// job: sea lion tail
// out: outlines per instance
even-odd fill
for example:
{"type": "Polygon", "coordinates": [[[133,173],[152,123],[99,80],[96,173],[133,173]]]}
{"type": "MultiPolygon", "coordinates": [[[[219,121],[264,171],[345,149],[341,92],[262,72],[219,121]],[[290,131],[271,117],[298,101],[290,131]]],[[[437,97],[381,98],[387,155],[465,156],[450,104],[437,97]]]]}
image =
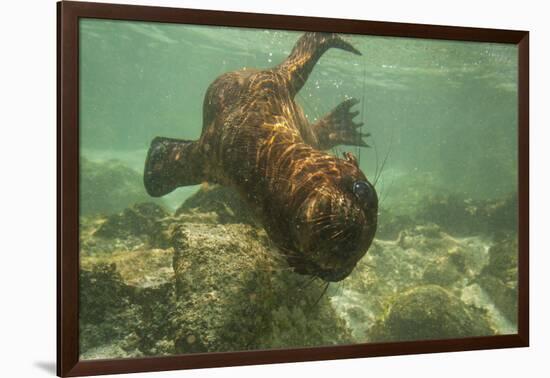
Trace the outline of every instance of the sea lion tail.
{"type": "Polygon", "coordinates": [[[200,156],[200,152],[197,142],[184,140],[160,137],[155,137],[152,142],[149,149],[147,155],[144,172],[144,182],[145,188],[148,194],[154,197],[159,197],[169,193],[178,187],[199,184],[206,180],[204,176],[204,159],[200,156]]]}
{"type": "Polygon", "coordinates": [[[354,47],[339,35],[335,33],[307,32],[298,40],[288,58],[274,69],[288,77],[288,82],[290,86],[290,90],[293,95],[297,93],[303,86],[316,63],[321,56],[330,48],[336,48],[344,50],[357,55],[361,55],[361,52],[354,47]]]}

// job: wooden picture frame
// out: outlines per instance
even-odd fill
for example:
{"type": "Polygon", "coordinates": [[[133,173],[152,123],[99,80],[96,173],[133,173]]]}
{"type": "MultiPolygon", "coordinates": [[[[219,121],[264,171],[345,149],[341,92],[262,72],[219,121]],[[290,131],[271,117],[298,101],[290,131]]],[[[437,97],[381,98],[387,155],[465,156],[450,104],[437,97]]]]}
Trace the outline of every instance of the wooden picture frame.
{"type": "Polygon", "coordinates": [[[529,32],[502,30],[321,18],[153,7],[63,1],[57,4],[58,29],[57,78],[58,155],[57,204],[57,375],[62,376],[75,376],[259,364],[365,357],[529,346],[529,103],[529,32]],[[309,348],[202,353],[163,357],[79,361],[79,157],[79,21],[84,18],[142,21],[304,31],[317,31],[368,35],[501,43],[517,45],[518,49],[518,237],[518,334],[456,339],[360,344],[309,348]]]}

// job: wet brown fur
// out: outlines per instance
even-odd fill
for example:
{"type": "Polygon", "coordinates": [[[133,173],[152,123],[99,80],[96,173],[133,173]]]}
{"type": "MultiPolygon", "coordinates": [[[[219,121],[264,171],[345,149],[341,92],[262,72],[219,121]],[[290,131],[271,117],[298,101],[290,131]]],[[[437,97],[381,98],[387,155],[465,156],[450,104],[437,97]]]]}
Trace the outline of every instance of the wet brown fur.
{"type": "Polygon", "coordinates": [[[146,164],[145,183],[149,193],[156,196],[165,194],[176,187],[208,181],[236,188],[257,215],[271,239],[286,256],[290,264],[299,273],[316,275],[328,281],[340,280],[349,274],[357,262],[367,250],[375,233],[377,221],[377,194],[369,204],[359,203],[352,193],[352,184],[358,180],[367,181],[353,156],[349,153],[343,160],[323,151],[339,144],[365,145],[358,130],[360,124],[353,123],[352,119],[357,113],[349,110],[357,101],[349,98],[317,123],[310,124],[293,98],[303,85],[317,61],[328,48],[335,47],[359,54],[352,46],[335,34],[319,33],[306,33],[297,43],[290,55],[283,63],[271,69],[261,71],[249,69],[223,74],[210,85],[205,96],[203,107],[203,130],[199,141],[190,142],[159,138],[153,141],[146,164]]]}

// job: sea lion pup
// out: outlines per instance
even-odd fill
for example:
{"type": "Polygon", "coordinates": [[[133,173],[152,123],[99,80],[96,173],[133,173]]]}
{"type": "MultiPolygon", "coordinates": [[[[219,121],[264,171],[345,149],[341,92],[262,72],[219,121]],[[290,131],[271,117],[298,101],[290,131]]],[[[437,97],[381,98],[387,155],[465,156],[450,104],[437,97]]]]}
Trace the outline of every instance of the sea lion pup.
{"type": "Polygon", "coordinates": [[[300,38],[287,59],[276,67],[262,71],[249,69],[226,73],[217,78],[208,88],[203,102],[203,128],[199,141],[188,141],[157,137],[152,141],[145,164],[144,182],[147,192],[154,197],[165,195],[178,187],[197,184],[206,181],[230,186],[236,189],[249,205],[263,225],[270,238],[285,256],[288,262],[297,273],[317,276],[326,281],[339,281],[348,276],[369,247],[376,231],[378,202],[376,191],[361,171],[354,156],[348,153],[341,159],[323,151],[340,144],[366,146],[358,129],[361,125],[351,121],[358,113],[349,109],[359,101],[349,98],[316,123],[310,124],[294,100],[295,95],[303,86],[317,61],[327,49],[335,47],[360,55],[359,51],[334,33],[307,33],[300,38]]]}

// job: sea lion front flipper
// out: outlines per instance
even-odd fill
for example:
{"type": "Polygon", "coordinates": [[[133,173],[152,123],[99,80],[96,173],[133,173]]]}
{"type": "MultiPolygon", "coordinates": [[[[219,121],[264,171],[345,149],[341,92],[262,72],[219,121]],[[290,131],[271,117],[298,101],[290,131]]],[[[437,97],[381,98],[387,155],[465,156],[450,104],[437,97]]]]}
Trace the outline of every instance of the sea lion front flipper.
{"type": "Polygon", "coordinates": [[[354,98],[350,98],[345,100],[341,103],[329,113],[315,123],[310,125],[316,137],[318,145],[316,147],[322,150],[326,150],[338,145],[351,145],[369,147],[367,143],[364,142],[363,137],[368,137],[371,133],[361,133],[359,129],[364,123],[353,123],[353,118],[358,115],[359,111],[351,111],[349,110],[360,101],[354,98]]]}
{"type": "Polygon", "coordinates": [[[292,97],[302,88],[318,59],[330,48],[339,48],[357,55],[361,55],[361,53],[336,33],[327,33],[311,32],[305,34],[298,40],[288,58],[274,69],[284,75],[289,83],[289,89],[292,97]]]}
{"type": "Polygon", "coordinates": [[[144,173],[144,183],[147,193],[154,197],[159,197],[169,193],[178,187],[199,184],[207,180],[204,176],[204,160],[200,154],[197,142],[160,137],[156,137],[151,143],[146,159],[144,173]]]}

